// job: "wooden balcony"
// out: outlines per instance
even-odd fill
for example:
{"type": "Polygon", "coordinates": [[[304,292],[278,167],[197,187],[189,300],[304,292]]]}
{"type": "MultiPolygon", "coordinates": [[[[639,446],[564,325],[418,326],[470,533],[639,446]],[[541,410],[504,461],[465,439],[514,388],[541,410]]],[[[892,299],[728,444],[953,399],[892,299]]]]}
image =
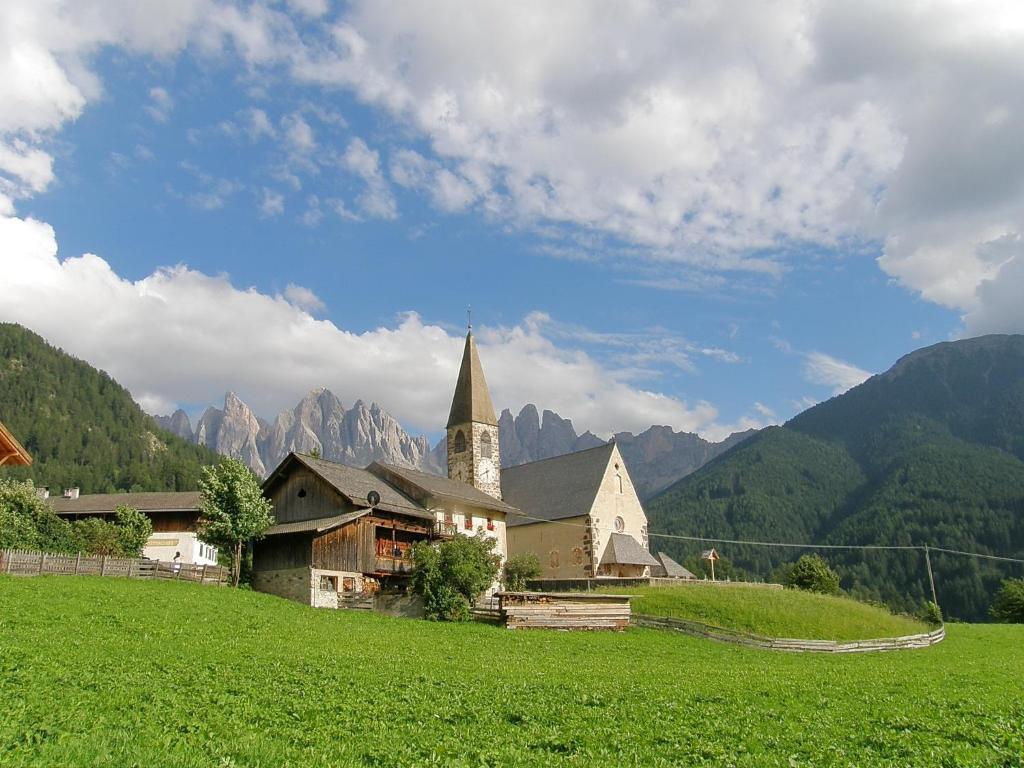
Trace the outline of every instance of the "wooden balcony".
{"type": "Polygon", "coordinates": [[[433,533],[434,538],[445,539],[451,539],[457,534],[457,527],[455,523],[451,521],[438,521],[434,523],[433,533]]]}

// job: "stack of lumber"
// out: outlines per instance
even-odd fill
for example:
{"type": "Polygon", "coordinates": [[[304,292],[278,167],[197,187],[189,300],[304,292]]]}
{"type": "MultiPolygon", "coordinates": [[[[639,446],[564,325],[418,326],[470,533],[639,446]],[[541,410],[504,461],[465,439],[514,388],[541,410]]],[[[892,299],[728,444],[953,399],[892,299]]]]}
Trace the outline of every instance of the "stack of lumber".
{"type": "Polygon", "coordinates": [[[569,630],[623,630],[629,625],[631,613],[630,596],[583,593],[502,592],[498,593],[500,617],[508,629],[539,628],[569,630]]]}

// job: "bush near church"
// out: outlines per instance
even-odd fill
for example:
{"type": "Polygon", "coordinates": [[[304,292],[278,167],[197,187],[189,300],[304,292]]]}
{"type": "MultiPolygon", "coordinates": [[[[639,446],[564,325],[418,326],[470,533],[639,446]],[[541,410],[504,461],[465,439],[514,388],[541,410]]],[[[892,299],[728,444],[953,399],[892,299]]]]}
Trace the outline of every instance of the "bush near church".
{"type": "Polygon", "coordinates": [[[423,599],[426,618],[437,621],[464,621],[470,619],[470,608],[474,601],[492,585],[499,572],[500,557],[494,552],[496,543],[494,539],[479,533],[473,537],[457,535],[453,539],[436,544],[421,542],[413,546],[414,567],[410,589],[423,599]]]}
{"type": "Polygon", "coordinates": [[[513,591],[524,591],[528,580],[538,577],[543,571],[538,557],[530,552],[509,557],[504,567],[503,583],[506,590],[513,591]]]}

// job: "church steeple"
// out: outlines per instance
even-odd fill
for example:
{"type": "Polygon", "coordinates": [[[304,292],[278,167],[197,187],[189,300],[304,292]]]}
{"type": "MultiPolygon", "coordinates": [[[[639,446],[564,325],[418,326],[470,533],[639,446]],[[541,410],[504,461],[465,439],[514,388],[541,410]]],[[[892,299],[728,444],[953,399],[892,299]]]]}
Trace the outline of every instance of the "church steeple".
{"type": "Polygon", "coordinates": [[[447,426],[448,470],[449,477],[469,484],[497,498],[501,499],[499,442],[498,423],[488,389],[472,332],[471,326],[466,338],[463,356],[447,426]]]}

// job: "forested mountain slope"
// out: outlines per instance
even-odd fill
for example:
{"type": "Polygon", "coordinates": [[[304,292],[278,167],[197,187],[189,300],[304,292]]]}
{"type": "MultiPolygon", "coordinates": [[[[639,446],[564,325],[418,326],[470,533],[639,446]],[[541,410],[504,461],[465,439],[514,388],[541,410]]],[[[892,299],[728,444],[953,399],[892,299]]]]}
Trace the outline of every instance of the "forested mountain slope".
{"type": "MultiPolygon", "coordinates": [[[[904,357],[889,370],[842,395],[809,409],[781,427],[767,429],[729,451],[651,500],[647,507],[652,532],[727,538],[843,544],[921,544],[1024,557],[1024,336],[989,336],[931,346],[904,357]]],[[[886,551],[854,552],[832,551],[825,555],[840,569],[845,589],[906,609],[925,600],[929,589],[920,554],[886,551]]],[[[1022,567],[938,554],[933,556],[940,601],[950,616],[983,619],[1000,579],[1021,574],[1022,567]]],[[[800,553],[794,550],[722,545],[719,550],[737,566],[762,575],[800,553]]],[[[678,559],[690,556],[700,545],[655,537],[652,543],[678,559]]]]}
{"type": "Polygon", "coordinates": [[[0,324],[0,418],[34,457],[33,467],[4,469],[5,477],[32,478],[36,484],[50,486],[55,493],[66,487],[79,486],[84,494],[134,490],[194,490],[197,486],[201,466],[216,461],[217,455],[203,447],[191,444],[161,428],[134,402],[130,394],[105,373],[49,345],[37,335],[16,324],[0,324]]]}

